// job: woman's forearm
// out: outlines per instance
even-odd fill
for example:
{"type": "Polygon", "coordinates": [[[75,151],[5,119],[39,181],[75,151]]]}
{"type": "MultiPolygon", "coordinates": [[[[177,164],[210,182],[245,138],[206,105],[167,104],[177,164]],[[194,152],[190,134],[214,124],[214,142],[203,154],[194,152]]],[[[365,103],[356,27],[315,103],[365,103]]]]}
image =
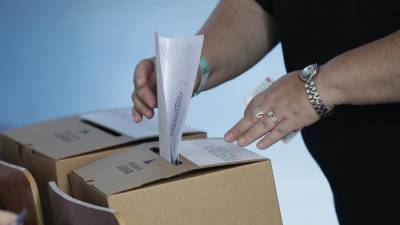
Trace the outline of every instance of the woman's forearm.
{"type": "Polygon", "coordinates": [[[317,76],[317,84],[322,92],[320,97],[327,98],[327,102],[337,105],[343,104],[362,105],[388,103],[400,102],[400,30],[383,38],[357,48],[347,52],[334,58],[321,67],[320,76],[317,76]]]}
{"type": "MultiPolygon", "coordinates": [[[[222,0],[215,9],[199,32],[205,34],[205,41],[203,47],[202,54],[206,59],[210,68],[210,76],[207,83],[207,89],[211,88],[233,78],[247,70],[256,63],[270,50],[275,46],[278,41],[272,18],[253,0],[222,0]]],[[[196,82],[196,88],[199,84],[199,78],[196,82]]]]}

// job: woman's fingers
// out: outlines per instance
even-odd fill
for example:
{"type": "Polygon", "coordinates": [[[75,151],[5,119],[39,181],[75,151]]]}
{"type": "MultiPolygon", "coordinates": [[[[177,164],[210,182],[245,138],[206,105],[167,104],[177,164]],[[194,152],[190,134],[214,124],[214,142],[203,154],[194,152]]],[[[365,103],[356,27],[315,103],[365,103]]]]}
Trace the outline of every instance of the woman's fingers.
{"type": "Polygon", "coordinates": [[[275,125],[268,117],[264,116],[265,117],[260,118],[257,123],[246,132],[239,137],[237,141],[238,145],[242,146],[243,147],[248,145],[255,141],[263,136],[272,129],[275,125]]]}
{"type": "Polygon", "coordinates": [[[263,149],[267,148],[293,131],[312,124],[318,121],[318,117],[308,101],[304,88],[304,82],[298,78],[299,71],[294,71],[282,77],[269,87],[255,96],[250,102],[245,111],[245,116],[225,135],[225,139],[230,142],[237,141],[240,146],[245,146],[260,139],[257,145],[258,148],[263,149]]]}
{"type": "Polygon", "coordinates": [[[281,139],[289,133],[293,131],[295,129],[291,125],[288,120],[283,120],[278,124],[266,135],[257,143],[257,148],[261,149],[265,149],[269,147],[281,139]]]}
{"type": "Polygon", "coordinates": [[[155,92],[150,86],[146,85],[146,86],[139,88],[134,91],[136,96],[144,103],[149,107],[147,108],[154,109],[157,105],[157,100],[155,94],[155,92]]]}
{"type": "Polygon", "coordinates": [[[157,106],[156,92],[153,87],[155,84],[155,71],[153,60],[153,58],[149,59],[146,59],[139,62],[135,69],[134,74],[134,90],[132,94],[132,100],[134,104],[132,111],[134,118],[135,122],[139,122],[143,119],[143,115],[149,119],[153,117],[154,113],[153,109],[157,106]]]}
{"type": "Polygon", "coordinates": [[[134,103],[134,107],[135,111],[140,113],[149,119],[153,117],[154,113],[155,112],[151,109],[138,98],[137,95],[134,95],[133,98],[134,103]]]}
{"type": "Polygon", "coordinates": [[[143,115],[134,108],[136,107],[133,107],[132,110],[132,115],[133,117],[135,122],[141,122],[143,118],[143,115]]]}
{"type": "Polygon", "coordinates": [[[236,141],[239,136],[240,136],[254,125],[255,121],[250,118],[246,116],[245,116],[226,133],[224,137],[227,142],[232,142],[236,141]]]}

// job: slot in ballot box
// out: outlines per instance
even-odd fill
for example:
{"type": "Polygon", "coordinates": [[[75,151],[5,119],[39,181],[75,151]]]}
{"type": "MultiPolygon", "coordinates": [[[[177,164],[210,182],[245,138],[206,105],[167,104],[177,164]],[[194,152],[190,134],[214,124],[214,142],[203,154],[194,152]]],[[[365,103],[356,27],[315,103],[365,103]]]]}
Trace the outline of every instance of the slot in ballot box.
{"type": "MultiPolygon", "coordinates": [[[[158,139],[158,126],[157,115],[151,120],[146,120],[138,124],[133,122],[130,108],[124,108],[90,113],[65,117],[20,128],[12,129],[0,134],[1,154],[3,160],[25,167],[31,172],[37,183],[41,199],[45,221],[46,225],[53,225],[50,213],[48,185],[48,181],[55,181],[62,191],[70,194],[70,186],[68,180],[68,173],[92,161],[100,159],[106,156],[119,151],[123,146],[130,146],[149,141],[153,141],[158,139]]],[[[202,138],[206,136],[205,132],[185,126],[183,134],[183,139],[202,138]]]]}
{"type": "Polygon", "coordinates": [[[235,144],[226,143],[223,139],[201,139],[199,140],[182,141],[179,147],[181,164],[173,165],[158,155],[158,142],[147,143],[131,147],[97,161],[93,162],[73,171],[70,175],[72,193],[75,198],[94,204],[115,209],[127,225],[159,225],[164,224],[185,225],[189,224],[194,225],[214,224],[223,225],[241,225],[245,224],[260,225],[282,225],[270,160],[256,154],[235,144]]]}

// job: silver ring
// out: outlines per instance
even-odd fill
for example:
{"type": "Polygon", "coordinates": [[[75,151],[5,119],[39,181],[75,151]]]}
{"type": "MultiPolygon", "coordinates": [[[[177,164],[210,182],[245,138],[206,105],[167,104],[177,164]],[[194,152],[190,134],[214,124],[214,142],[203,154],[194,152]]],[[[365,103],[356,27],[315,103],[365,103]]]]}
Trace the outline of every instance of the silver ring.
{"type": "Polygon", "coordinates": [[[276,123],[277,121],[277,119],[274,112],[272,111],[268,111],[267,114],[267,116],[271,119],[273,123],[276,123]]]}
{"type": "Polygon", "coordinates": [[[256,113],[256,115],[255,115],[257,119],[258,119],[262,118],[265,114],[261,109],[261,107],[258,107],[256,113]]]}

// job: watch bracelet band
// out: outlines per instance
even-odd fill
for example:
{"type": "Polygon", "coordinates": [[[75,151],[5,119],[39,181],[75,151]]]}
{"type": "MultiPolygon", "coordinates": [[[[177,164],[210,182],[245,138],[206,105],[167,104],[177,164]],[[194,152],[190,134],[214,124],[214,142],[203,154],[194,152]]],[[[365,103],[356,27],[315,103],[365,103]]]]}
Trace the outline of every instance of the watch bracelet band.
{"type": "Polygon", "coordinates": [[[193,96],[197,95],[204,90],[205,90],[207,83],[209,75],[209,66],[206,60],[202,55],[200,58],[199,66],[200,74],[200,81],[199,85],[197,89],[193,94],[193,96]]]}
{"type": "Polygon", "coordinates": [[[305,90],[309,100],[313,108],[321,118],[325,117],[329,115],[329,111],[323,102],[316,87],[316,85],[315,80],[312,80],[312,79],[305,82],[305,90]]]}

